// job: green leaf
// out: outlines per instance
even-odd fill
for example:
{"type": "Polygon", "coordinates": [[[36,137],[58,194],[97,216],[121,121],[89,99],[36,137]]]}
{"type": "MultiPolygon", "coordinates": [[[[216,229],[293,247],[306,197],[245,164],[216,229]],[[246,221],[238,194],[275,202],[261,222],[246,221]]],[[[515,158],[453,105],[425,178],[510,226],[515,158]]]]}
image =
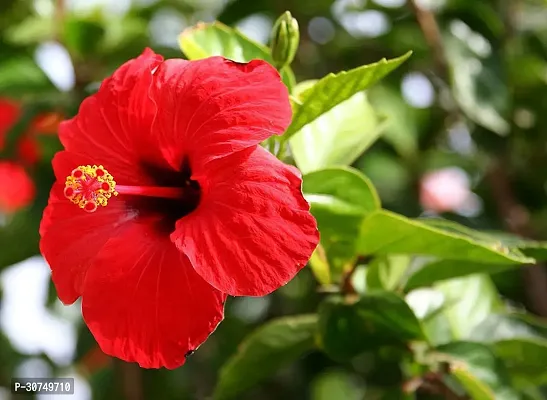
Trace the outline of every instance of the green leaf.
{"type": "Polygon", "coordinates": [[[405,255],[393,255],[389,256],[382,256],[376,257],[369,263],[366,276],[367,286],[370,289],[379,289],[394,290],[398,288],[401,282],[403,277],[408,269],[410,261],[410,257],[405,255]]]}
{"type": "Polygon", "coordinates": [[[404,254],[431,255],[447,259],[506,264],[514,264],[532,262],[534,259],[527,258],[517,250],[511,249],[501,244],[492,244],[457,233],[448,232],[429,225],[419,220],[412,220],[405,217],[385,210],[381,210],[370,214],[365,220],[361,228],[361,235],[359,241],[359,251],[364,255],[377,254],[404,254]]]}
{"type": "MultiPolygon", "coordinates": [[[[370,105],[364,92],[359,92],[322,115],[311,123],[306,125],[290,139],[290,145],[293,157],[301,172],[306,173],[326,167],[337,165],[351,165],[381,134],[385,125],[377,116],[371,105],[370,105]]],[[[300,84],[295,88],[295,92],[299,91],[300,84]]],[[[308,82],[304,82],[307,88],[308,82]]]]}
{"type": "Polygon", "coordinates": [[[490,314],[472,333],[471,338],[476,341],[481,341],[487,343],[491,343],[504,340],[509,340],[517,338],[523,338],[536,339],[547,338],[547,325],[527,315],[519,314],[490,314]]]}
{"type": "Polygon", "coordinates": [[[547,357],[547,340],[520,339],[514,339],[497,342],[493,345],[493,349],[496,354],[505,364],[513,380],[517,386],[525,387],[530,386],[541,386],[547,384],[547,369],[545,368],[547,357]]]}
{"type": "Polygon", "coordinates": [[[334,399],[355,400],[363,400],[363,388],[359,387],[351,375],[341,369],[340,371],[331,371],[318,375],[311,384],[311,400],[330,400],[334,399]]]}
{"type": "Polygon", "coordinates": [[[274,320],[264,325],[251,334],[240,346],[237,352],[221,370],[219,380],[213,396],[216,400],[240,398],[240,394],[267,378],[281,367],[297,360],[304,354],[314,348],[314,338],[317,328],[317,315],[301,315],[303,316],[287,317],[274,320]]]}
{"type": "Polygon", "coordinates": [[[454,279],[436,284],[435,288],[444,294],[445,298],[445,304],[443,308],[443,315],[447,320],[452,334],[452,338],[457,340],[469,338],[479,324],[483,322],[494,312],[498,311],[502,308],[502,304],[495,286],[490,278],[485,275],[473,275],[463,278],[454,279]]]}
{"type": "Polygon", "coordinates": [[[490,344],[495,353],[503,360],[516,384],[522,387],[533,385],[535,386],[547,384],[547,371],[544,366],[547,358],[547,325],[526,315],[516,314],[492,314],[473,330],[470,339],[490,344]]]}
{"type": "Polygon", "coordinates": [[[435,352],[443,359],[451,363],[451,371],[474,399],[479,400],[485,399],[492,400],[518,400],[518,396],[514,390],[510,387],[510,378],[503,364],[487,346],[478,343],[466,342],[454,342],[438,347],[435,352]]]}
{"type": "Polygon", "coordinates": [[[23,46],[34,45],[46,41],[54,39],[55,29],[55,22],[53,18],[47,18],[32,16],[25,19],[19,23],[9,27],[5,34],[8,41],[15,44],[23,46]]]}
{"type": "Polygon", "coordinates": [[[26,259],[39,253],[38,244],[40,238],[38,232],[40,216],[37,212],[30,213],[29,210],[22,210],[13,215],[8,217],[8,222],[4,225],[0,225],[0,243],[13,244],[13,245],[4,247],[0,253],[0,269],[11,265],[26,259]]]}
{"type": "Polygon", "coordinates": [[[328,261],[334,269],[340,271],[342,264],[348,260],[354,257],[356,242],[361,224],[366,215],[380,208],[380,200],[371,182],[357,170],[347,167],[334,167],[310,173],[304,176],[302,189],[305,197],[311,204],[311,211],[317,220],[321,236],[321,243],[326,253],[328,261]]]}
{"type": "Polygon", "coordinates": [[[322,115],[353,96],[357,93],[366,89],[384,77],[395,69],[411,56],[411,51],[400,57],[390,60],[383,59],[376,63],[359,67],[349,71],[343,71],[337,74],[330,74],[322,78],[312,87],[300,94],[301,103],[293,103],[293,120],[287,131],[283,137],[286,140],[299,131],[306,125],[314,121],[322,115]]]}
{"type": "Polygon", "coordinates": [[[467,393],[468,393],[472,400],[495,400],[494,394],[490,388],[486,384],[482,383],[479,379],[470,373],[463,369],[457,369],[451,372],[455,376],[458,381],[465,389],[467,393]]]}
{"type": "Polygon", "coordinates": [[[436,344],[443,344],[455,340],[474,340],[473,336],[479,326],[495,312],[499,311],[503,307],[496,289],[490,278],[485,275],[474,275],[463,278],[453,279],[436,284],[433,288],[423,288],[414,290],[407,294],[406,300],[422,323],[430,342],[436,344]]]}
{"type": "Polygon", "coordinates": [[[14,58],[4,61],[0,61],[0,93],[11,96],[19,97],[24,94],[37,94],[55,89],[53,85],[47,77],[31,58],[21,58],[14,58]]]}
{"type": "Polygon", "coordinates": [[[310,267],[314,275],[320,284],[327,285],[332,283],[330,268],[326,254],[324,249],[320,243],[314,252],[313,252],[309,262],[310,267]]]}
{"type": "Polygon", "coordinates": [[[423,340],[424,336],[420,323],[405,301],[392,292],[372,291],[365,294],[356,303],[349,303],[341,297],[334,296],[324,301],[319,307],[319,330],[322,348],[332,359],[341,361],[348,359],[368,350],[376,350],[382,346],[404,347],[405,343],[411,340],[423,340]]]}
{"type": "Polygon", "coordinates": [[[63,35],[65,45],[71,54],[82,58],[87,56],[96,54],[100,48],[105,35],[105,29],[102,21],[91,18],[88,19],[72,17],[66,20],[65,23],[63,35]]]}
{"type": "Polygon", "coordinates": [[[370,180],[357,170],[349,167],[332,167],[306,174],[303,178],[303,184],[302,189],[305,196],[313,207],[314,203],[317,207],[328,209],[334,214],[351,214],[366,215],[379,209],[381,206],[379,197],[375,189],[370,180]]]}
{"type": "MultiPolygon", "coordinates": [[[[248,38],[236,29],[233,29],[217,21],[212,23],[200,23],[193,27],[186,29],[179,37],[179,44],[186,57],[191,60],[196,60],[219,55],[237,62],[248,62],[254,59],[263,59],[271,64],[272,60],[270,50],[266,47],[248,38]]],[[[295,79],[292,70],[288,66],[281,69],[281,75],[284,82],[291,91],[295,84],[295,79]]]]}
{"type": "Polygon", "coordinates": [[[480,273],[492,274],[503,271],[507,269],[515,267],[515,265],[507,264],[500,264],[480,263],[467,261],[453,260],[438,260],[424,265],[416,269],[408,279],[405,285],[405,290],[411,290],[420,287],[429,286],[436,282],[459,277],[480,273]]]}
{"type": "Polygon", "coordinates": [[[504,232],[487,232],[491,237],[496,239],[506,245],[510,247],[518,248],[523,253],[528,256],[540,261],[547,261],[547,242],[543,241],[538,241],[527,239],[514,235],[504,232]]]}
{"type": "MultiPolygon", "coordinates": [[[[503,63],[495,53],[485,58],[480,56],[469,47],[468,42],[476,41],[474,36],[466,41],[452,36],[447,36],[444,43],[451,74],[452,89],[457,102],[466,115],[476,123],[488,129],[501,135],[509,134],[509,124],[504,118],[508,108],[509,93],[500,69],[503,63]]],[[[478,36],[478,40],[487,40],[476,33],[470,31],[468,35],[478,36]]]]}

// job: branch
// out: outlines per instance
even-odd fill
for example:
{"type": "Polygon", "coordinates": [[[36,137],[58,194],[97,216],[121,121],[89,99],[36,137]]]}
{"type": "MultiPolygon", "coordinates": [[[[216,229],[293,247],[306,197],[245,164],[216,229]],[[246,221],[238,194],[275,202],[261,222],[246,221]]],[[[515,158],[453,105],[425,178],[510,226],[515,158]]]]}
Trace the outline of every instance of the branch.
{"type": "Polygon", "coordinates": [[[115,368],[121,383],[121,391],[125,400],[145,400],[143,389],[142,377],[143,371],[137,364],[129,363],[119,360],[115,360],[115,368]]]}
{"type": "Polygon", "coordinates": [[[408,0],[409,7],[413,10],[420,28],[425,38],[428,45],[431,49],[433,54],[437,74],[445,81],[448,79],[449,73],[445,52],[439,27],[433,13],[429,10],[423,8],[418,4],[416,0],[408,0]]]}
{"type": "Polygon", "coordinates": [[[431,372],[423,376],[420,380],[420,384],[417,388],[416,392],[421,392],[427,394],[442,396],[445,400],[467,400],[471,399],[467,396],[461,396],[456,393],[444,382],[442,374],[431,372]]]}
{"type": "Polygon", "coordinates": [[[56,40],[61,43],[63,42],[62,38],[63,34],[65,17],[66,11],[66,7],[65,0],[55,0],[55,5],[53,17],[54,21],[55,37],[56,40]]]}

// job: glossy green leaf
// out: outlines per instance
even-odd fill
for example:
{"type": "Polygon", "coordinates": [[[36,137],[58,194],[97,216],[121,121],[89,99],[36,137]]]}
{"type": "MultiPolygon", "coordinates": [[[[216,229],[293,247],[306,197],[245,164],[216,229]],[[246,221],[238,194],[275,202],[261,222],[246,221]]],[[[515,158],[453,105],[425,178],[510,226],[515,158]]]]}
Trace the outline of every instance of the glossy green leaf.
{"type": "Polygon", "coordinates": [[[467,277],[453,279],[438,283],[431,288],[422,288],[414,290],[407,294],[406,299],[408,303],[422,322],[424,329],[431,343],[439,345],[455,340],[474,340],[472,336],[480,325],[490,317],[492,313],[500,311],[502,304],[494,284],[487,275],[473,275],[467,277]]]}
{"type": "Polygon", "coordinates": [[[493,274],[520,265],[518,264],[501,264],[481,263],[457,260],[439,260],[425,264],[417,269],[413,273],[408,279],[405,285],[405,290],[411,290],[420,287],[429,286],[436,282],[459,277],[480,273],[493,274]]]}
{"type": "Polygon", "coordinates": [[[303,184],[302,189],[305,196],[312,206],[327,208],[334,214],[355,214],[366,215],[381,208],[380,200],[376,191],[370,180],[357,170],[347,167],[333,167],[324,169],[307,174],[303,178],[303,184]]]}
{"type": "Polygon", "coordinates": [[[506,232],[498,231],[477,231],[467,227],[448,220],[440,219],[427,219],[419,219],[424,223],[442,230],[463,235],[484,243],[488,243],[495,246],[506,247],[519,250],[525,255],[540,260],[547,260],[547,242],[527,239],[506,232]]]}
{"type": "Polygon", "coordinates": [[[421,322],[424,332],[428,338],[429,342],[436,345],[450,342],[454,336],[448,319],[445,312],[449,307],[454,305],[454,303],[447,303],[445,294],[441,291],[435,288],[421,288],[410,292],[406,295],[405,299],[407,303],[421,322]]]}
{"type": "Polygon", "coordinates": [[[519,338],[526,338],[530,339],[547,338],[547,324],[541,322],[530,316],[521,314],[490,314],[472,333],[471,339],[489,343],[505,340],[509,340],[519,338]]]}
{"type": "Polygon", "coordinates": [[[359,251],[363,254],[404,254],[431,255],[447,259],[506,264],[514,264],[532,262],[534,259],[527,258],[517,250],[509,248],[501,244],[492,244],[471,238],[455,232],[449,232],[429,225],[419,220],[413,220],[385,210],[381,210],[373,213],[366,218],[361,228],[361,236],[359,240],[359,251]]]}
{"type": "Polygon", "coordinates": [[[483,275],[473,275],[466,277],[449,280],[435,285],[435,288],[444,294],[445,298],[445,303],[443,307],[443,315],[448,321],[453,339],[457,340],[470,338],[477,326],[483,322],[493,313],[501,310],[502,304],[496,289],[490,277],[483,275]]]}
{"type": "Polygon", "coordinates": [[[380,201],[374,187],[368,179],[358,171],[349,167],[333,167],[307,174],[303,178],[303,188],[304,196],[311,205],[311,211],[317,220],[321,236],[321,243],[326,253],[328,261],[335,270],[340,271],[343,263],[354,257],[356,242],[361,224],[366,215],[380,208],[380,201]]]}
{"type": "Polygon", "coordinates": [[[402,279],[409,267],[410,261],[410,257],[406,255],[392,255],[390,256],[379,256],[374,258],[368,265],[366,279],[368,288],[373,289],[378,289],[395,290],[400,286],[402,279]]]}
{"type": "Polygon", "coordinates": [[[10,42],[19,45],[34,45],[46,41],[54,39],[55,29],[55,21],[51,18],[47,18],[32,16],[22,21],[18,24],[11,26],[6,33],[6,39],[10,42]]]}
{"type": "Polygon", "coordinates": [[[459,341],[437,347],[435,351],[443,359],[451,364],[451,370],[453,375],[457,378],[474,400],[518,400],[518,395],[510,385],[510,378],[503,364],[487,346],[477,343],[459,341]]]}
{"type": "Polygon", "coordinates": [[[240,398],[240,394],[267,378],[274,372],[280,368],[295,361],[314,348],[314,339],[317,328],[317,315],[303,315],[292,317],[286,317],[271,321],[258,329],[245,339],[234,356],[222,368],[213,398],[217,400],[240,398]]]}
{"type": "Polygon", "coordinates": [[[547,325],[527,315],[515,314],[492,314],[476,327],[471,334],[471,339],[485,343],[490,344],[495,353],[502,359],[509,370],[516,384],[522,387],[533,385],[547,384],[547,369],[545,369],[545,360],[547,360],[547,325]]]}
{"type": "Polygon", "coordinates": [[[547,241],[539,241],[527,239],[514,235],[503,232],[487,232],[491,237],[496,239],[500,241],[506,245],[512,247],[517,248],[523,253],[527,256],[531,257],[539,261],[543,261],[547,260],[547,241]]]}
{"type": "MultiPolygon", "coordinates": [[[[470,37],[466,40],[452,36],[447,36],[444,43],[451,74],[452,89],[457,102],[466,115],[478,124],[501,135],[509,134],[509,124],[504,117],[508,108],[509,93],[500,70],[500,59],[493,53],[489,56],[480,56],[470,48],[469,43],[477,39],[470,37]]],[[[468,35],[479,36],[478,40],[486,40],[477,33],[469,31],[468,35]]]]}
{"type": "Polygon", "coordinates": [[[82,58],[97,53],[101,46],[105,35],[105,28],[103,25],[103,21],[92,19],[87,19],[73,17],[66,19],[63,34],[64,44],[73,56],[82,57],[82,58]]]}
{"type": "Polygon", "coordinates": [[[330,371],[319,375],[311,384],[311,400],[330,400],[334,399],[355,400],[363,400],[363,388],[356,384],[356,383],[352,376],[340,369],[340,371],[330,371]]]}
{"type": "Polygon", "coordinates": [[[392,292],[372,291],[365,294],[356,303],[349,303],[340,297],[331,297],[322,303],[319,310],[319,329],[322,347],[329,356],[336,360],[344,360],[349,359],[367,350],[376,350],[382,346],[403,346],[407,341],[424,339],[421,325],[416,317],[405,301],[392,292]]]}
{"type": "Polygon", "coordinates": [[[319,80],[315,85],[300,94],[300,102],[293,103],[293,120],[284,137],[286,139],[302,129],[306,125],[314,121],[322,115],[352,97],[357,93],[365,90],[395,69],[411,56],[411,52],[397,58],[390,60],[384,59],[376,63],[359,67],[349,71],[343,71],[337,74],[330,74],[319,80]]]}
{"type": "MultiPolygon", "coordinates": [[[[290,140],[291,151],[296,164],[302,172],[306,173],[326,167],[338,165],[351,165],[381,134],[385,125],[370,105],[364,92],[359,92],[322,115],[312,122],[306,125],[298,132],[293,135],[290,140]]],[[[298,86],[294,91],[298,92],[298,86]]]]}
{"type": "MultiPolygon", "coordinates": [[[[217,21],[212,23],[201,23],[185,30],[179,37],[179,44],[186,57],[191,60],[196,60],[219,55],[237,62],[248,62],[254,59],[262,59],[272,64],[271,51],[266,47],[248,38],[236,29],[233,29],[217,21]]],[[[291,91],[295,84],[294,74],[289,66],[282,68],[281,75],[284,82],[291,91]]]]}
{"type": "Polygon", "coordinates": [[[14,58],[4,61],[0,61],[0,94],[7,95],[17,98],[24,94],[32,93],[33,94],[42,93],[47,91],[54,90],[54,86],[43,72],[31,58],[22,57],[18,58],[14,58]]]}
{"type": "Polygon", "coordinates": [[[547,338],[543,339],[515,339],[500,341],[493,345],[493,350],[500,359],[503,360],[511,376],[517,385],[522,387],[531,386],[539,386],[547,384],[547,370],[546,366],[547,354],[547,338]]]}
{"type": "Polygon", "coordinates": [[[494,394],[488,386],[482,382],[475,376],[463,369],[455,369],[452,373],[464,388],[472,400],[495,400],[494,394]]]}
{"type": "Polygon", "coordinates": [[[314,252],[313,252],[309,262],[310,267],[314,275],[318,281],[321,285],[326,285],[332,283],[330,267],[325,251],[320,243],[314,252]]]}

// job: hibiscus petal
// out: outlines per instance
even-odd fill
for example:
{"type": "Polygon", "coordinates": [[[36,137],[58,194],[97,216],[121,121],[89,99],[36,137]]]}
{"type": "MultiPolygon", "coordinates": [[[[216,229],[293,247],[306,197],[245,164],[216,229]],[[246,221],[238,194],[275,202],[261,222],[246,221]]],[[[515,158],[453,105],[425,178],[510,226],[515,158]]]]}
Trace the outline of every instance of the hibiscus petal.
{"type": "Polygon", "coordinates": [[[93,164],[102,164],[120,182],[127,184],[146,181],[147,174],[143,173],[141,162],[145,155],[157,161],[162,159],[146,152],[156,147],[150,145],[150,131],[157,109],[149,94],[153,78],[153,72],[162,61],[162,57],[147,49],[141,56],[126,63],[116,70],[112,76],[104,80],[98,92],[83,101],[77,116],[68,121],[61,123],[59,130],[60,139],[66,150],[89,155],[93,160],[93,164]]]}
{"type": "Polygon", "coordinates": [[[65,198],[63,192],[65,179],[76,166],[89,164],[89,160],[85,155],[60,152],[54,158],[53,165],[57,180],[51,191],[48,205],[44,211],[40,227],[40,250],[52,270],[52,277],[59,297],[64,304],[72,304],[81,294],[85,275],[94,258],[110,237],[121,233],[136,216],[135,212],[128,211],[123,202],[117,198],[110,199],[107,207],[102,207],[93,213],[85,212],[65,198]]]}
{"type": "Polygon", "coordinates": [[[195,350],[212,333],[223,318],[223,306],[226,296],[209,285],[193,270],[186,257],[178,251],[166,236],[158,235],[146,224],[134,224],[123,236],[114,238],[104,247],[87,274],[82,301],[84,319],[104,352],[129,362],[137,362],[141,367],[150,368],[165,367],[171,369],[184,365],[186,355],[195,350]]]}
{"type": "Polygon", "coordinates": [[[309,212],[309,206],[301,192],[301,179],[297,170],[282,163],[260,146],[211,162],[207,172],[209,179],[203,186],[202,201],[195,211],[179,220],[171,237],[179,249],[186,254],[197,272],[214,287],[230,295],[259,296],[267,294],[288,282],[308,261],[319,240],[316,222],[309,212]]]}
{"type": "Polygon", "coordinates": [[[193,173],[199,175],[203,165],[212,160],[255,145],[273,135],[281,135],[290,123],[292,113],[287,90],[276,70],[265,61],[255,60],[248,63],[237,63],[217,56],[195,61],[188,61],[177,59],[168,60],[161,64],[155,74],[155,85],[150,93],[158,106],[158,116],[153,127],[153,136],[159,140],[164,155],[174,168],[180,168],[183,155],[189,157],[193,173]]]}

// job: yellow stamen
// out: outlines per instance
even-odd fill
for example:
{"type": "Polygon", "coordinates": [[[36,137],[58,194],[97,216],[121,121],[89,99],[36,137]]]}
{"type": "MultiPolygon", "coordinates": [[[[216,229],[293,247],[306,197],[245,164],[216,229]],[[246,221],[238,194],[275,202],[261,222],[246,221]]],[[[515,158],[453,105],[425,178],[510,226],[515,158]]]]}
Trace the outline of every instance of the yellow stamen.
{"type": "Polygon", "coordinates": [[[66,179],[64,193],[65,197],[78,206],[88,212],[94,212],[100,206],[106,206],[112,195],[117,196],[118,192],[115,190],[116,184],[112,175],[101,165],[85,166],[78,166],[66,179]]]}

